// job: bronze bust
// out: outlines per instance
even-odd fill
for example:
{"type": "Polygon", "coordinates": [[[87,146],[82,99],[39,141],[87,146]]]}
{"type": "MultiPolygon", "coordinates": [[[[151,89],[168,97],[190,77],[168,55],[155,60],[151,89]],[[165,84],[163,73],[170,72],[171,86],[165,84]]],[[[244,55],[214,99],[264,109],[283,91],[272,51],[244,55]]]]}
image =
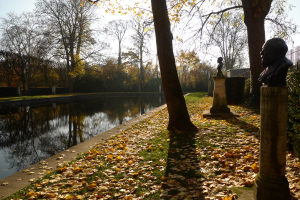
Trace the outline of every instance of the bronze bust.
{"type": "Polygon", "coordinates": [[[269,40],[263,45],[262,50],[260,53],[262,58],[262,67],[266,67],[266,69],[261,73],[259,78],[258,80],[263,83],[269,87],[285,87],[286,85],[286,78],[288,70],[289,67],[293,65],[293,63],[288,59],[285,56],[288,50],[288,48],[284,40],[280,38],[274,38],[269,40]]]}
{"type": "Polygon", "coordinates": [[[222,57],[219,57],[217,61],[219,63],[217,67],[218,73],[217,71],[217,76],[224,76],[221,70],[223,65],[223,61],[222,63],[223,59],[222,57]]]}

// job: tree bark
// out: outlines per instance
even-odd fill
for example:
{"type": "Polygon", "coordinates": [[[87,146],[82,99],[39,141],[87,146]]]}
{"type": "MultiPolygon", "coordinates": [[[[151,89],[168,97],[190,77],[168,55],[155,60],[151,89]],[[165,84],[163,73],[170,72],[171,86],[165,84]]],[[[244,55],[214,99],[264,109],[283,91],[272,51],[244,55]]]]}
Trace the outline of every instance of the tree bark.
{"type": "Polygon", "coordinates": [[[170,30],[170,23],[167,10],[166,0],[151,0],[154,22],[156,36],[157,52],[159,60],[160,67],[164,92],[169,114],[169,119],[168,130],[175,130],[193,132],[197,132],[198,130],[196,126],[192,124],[190,120],[185,101],[178,78],[173,50],[172,43],[173,36],[170,30]]]}
{"type": "Polygon", "coordinates": [[[256,0],[242,0],[243,7],[244,13],[244,20],[247,27],[248,38],[249,54],[250,63],[251,79],[251,84],[250,93],[249,97],[248,104],[255,107],[260,107],[260,90],[261,84],[258,80],[260,73],[264,70],[261,66],[261,59],[260,52],[265,41],[265,37],[264,20],[269,11],[273,0],[266,0],[262,1],[256,0]]]}

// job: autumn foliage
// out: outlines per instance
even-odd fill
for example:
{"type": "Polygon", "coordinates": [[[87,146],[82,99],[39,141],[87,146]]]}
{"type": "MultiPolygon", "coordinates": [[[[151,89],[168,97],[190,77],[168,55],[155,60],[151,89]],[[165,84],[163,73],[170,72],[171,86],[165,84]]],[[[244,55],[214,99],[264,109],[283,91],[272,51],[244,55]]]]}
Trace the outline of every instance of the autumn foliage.
{"type": "Polygon", "coordinates": [[[213,72],[213,70],[211,66],[206,63],[201,61],[197,53],[194,51],[187,52],[181,51],[179,55],[176,57],[177,67],[178,74],[180,83],[183,91],[185,92],[198,91],[206,91],[208,83],[209,77],[213,72]]]}
{"type": "MultiPolygon", "coordinates": [[[[123,63],[121,67],[118,66],[117,59],[109,58],[103,64],[95,65],[86,65],[84,68],[85,73],[80,76],[76,76],[74,87],[75,92],[138,92],[138,88],[140,79],[140,72],[138,66],[134,63],[128,61],[123,63]]],[[[144,77],[143,86],[140,91],[147,92],[158,92],[158,85],[161,84],[160,78],[157,77],[157,71],[156,67],[151,63],[153,62],[148,62],[144,67],[144,77]]]]}

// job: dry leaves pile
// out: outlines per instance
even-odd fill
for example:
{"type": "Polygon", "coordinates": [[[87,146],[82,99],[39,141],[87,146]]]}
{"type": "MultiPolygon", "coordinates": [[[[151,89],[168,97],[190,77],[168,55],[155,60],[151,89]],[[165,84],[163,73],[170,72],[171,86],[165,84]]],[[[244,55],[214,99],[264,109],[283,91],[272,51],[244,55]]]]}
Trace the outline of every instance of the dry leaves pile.
{"type": "MultiPolygon", "coordinates": [[[[195,97],[187,99],[189,112],[192,120],[201,130],[196,134],[187,134],[179,131],[173,132],[166,131],[168,119],[167,109],[165,109],[116,136],[96,144],[94,148],[79,157],[70,164],[59,164],[57,170],[36,182],[28,189],[22,191],[13,198],[34,199],[38,198],[69,199],[187,199],[210,199],[231,200],[237,197],[231,190],[232,187],[251,187],[259,170],[259,130],[260,116],[246,108],[238,106],[230,106],[231,111],[235,112],[241,116],[233,119],[203,119],[202,111],[211,108],[212,97],[195,97]]],[[[294,197],[300,199],[300,191],[299,160],[289,151],[287,157],[287,172],[286,176],[289,180],[291,192],[294,197]]]]}

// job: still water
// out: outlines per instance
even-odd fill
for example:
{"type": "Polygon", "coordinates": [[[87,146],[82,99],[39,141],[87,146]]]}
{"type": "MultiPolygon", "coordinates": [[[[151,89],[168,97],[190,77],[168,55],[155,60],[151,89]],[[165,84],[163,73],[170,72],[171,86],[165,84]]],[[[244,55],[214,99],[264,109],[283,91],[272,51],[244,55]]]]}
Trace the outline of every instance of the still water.
{"type": "Polygon", "coordinates": [[[164,97],[106,97],[101,98],[71,102],[67,103],[31,106],[11,108],[9,109],[0,109],[0,179],[4,178],[56,154],[106,131],[121,124],[149,111],[165,103],[164,97]]]}

